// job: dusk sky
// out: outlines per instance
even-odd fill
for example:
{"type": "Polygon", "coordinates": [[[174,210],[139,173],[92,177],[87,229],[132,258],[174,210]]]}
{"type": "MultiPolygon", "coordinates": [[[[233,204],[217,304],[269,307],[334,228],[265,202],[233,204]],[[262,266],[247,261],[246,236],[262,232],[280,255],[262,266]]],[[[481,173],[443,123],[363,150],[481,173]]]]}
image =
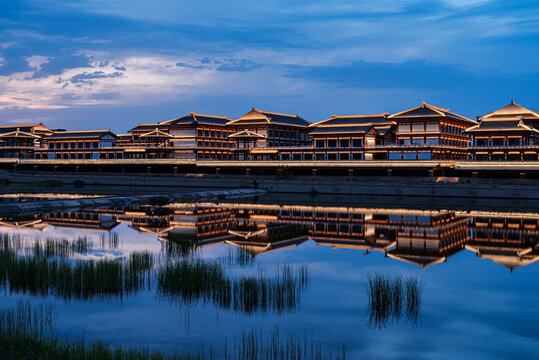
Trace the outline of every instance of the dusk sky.
{"type": "Polygon", "coordinates": [[[539,3],[535,1],[443,0],[436,1],[394,0],[341,1],[299,0],[246,1],[117,0],[16,0],[2,1],[0,8],[0,124],[42,123],[52,128],[85,129],[109,128],[122,133],[141,122],[158,122],[185,115],[191,111],[238,118],[253,107],[269,111],[296,113],[313,123],[334,115],[363,114],[399,111],[419,105],[422,100],[472,118],[502,107],[512,101],[539,111],[539,3]]]}

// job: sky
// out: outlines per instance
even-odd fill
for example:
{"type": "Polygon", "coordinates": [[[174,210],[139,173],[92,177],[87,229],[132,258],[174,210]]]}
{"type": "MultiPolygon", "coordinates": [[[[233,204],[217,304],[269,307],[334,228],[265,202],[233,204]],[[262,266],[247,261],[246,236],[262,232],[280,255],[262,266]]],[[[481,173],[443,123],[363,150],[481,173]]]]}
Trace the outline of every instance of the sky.
{"type": "Polygon", "coordinates": [[[539,2],[526,0],[509,1],[479,0],[375,0],[353,1],[309,0],[229,1],[139,0],[15,0],[0,2],[0,124],[43,123],[53,129],[108,129],[121,133],[141,123],[159,122],[185,115],[191,112],[239,117],[254,107],[262,110],[297,114],[313,123],[333,115],[395,113],[427,102],[471,118],[490,112],[514,100],[527,108],[539,111],[539,2]]]}

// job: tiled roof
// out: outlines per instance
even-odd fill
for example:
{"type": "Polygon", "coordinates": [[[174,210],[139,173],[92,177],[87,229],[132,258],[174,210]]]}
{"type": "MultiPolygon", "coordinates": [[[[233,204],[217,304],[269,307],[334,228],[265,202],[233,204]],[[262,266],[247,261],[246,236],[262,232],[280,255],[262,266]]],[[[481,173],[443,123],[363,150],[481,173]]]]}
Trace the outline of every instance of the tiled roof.
{"type": "Polygon", "coordinates": [[[538,129],[533,129],[527,125],[522,121],[523,116],[507,116],[501,117],[487,118],[480,120],[479,124],[470,128],[466,129],[466,133],[487,132],[497,132],[518,131],[535,132],[539,133],[538,129]]]}
{"type": "Polygon", "coordinates": [[[243,130],[229,135],[229,138],[266,138],[266,136],[247,130],[243,130]]]}
{"type": "Polygon", "coordinates": [[[167,126],[184,125],[204,124],[209,125],[223,126],[231,120],[225,116],[217,116],[204,114],[200,114],[192,112],[190,114],[185,116],[170,120],[158,123],[162,125],[166,124],[167,126]]]}
{"type": "Polygon", "coordinates": [[[417,107],[393,114],[388,117],[390,119],[422,118],[435,117],[443,117],[455,119],[467,122],[471,124],[477,124],[476,121],[454,113],[449,111],[449,110],[422,102],[422,105],[417,107]]]}
{"type": "Polygon", "coordinates": [[[125,140],[123,141],[131,140],[132,136],[131,134],[116,134],[117,141],[118,140],[125,140]]]}
{"type": "Polygon", "coordinates": [[[145,132],[154,130],[157,128],[160,130],[164,131],[168,131],[169,126],[168,125],[164,125],[160,123],[156,123],[140,124],[140,123],[135,127],[128,131],[129,132],[145,132]]]}
{"type": "Polygon", "coordinates": [[[309,122],[295,114],[294,115],[263,111],[253,108],[250,112],[235,120],[230,121],[227,125],[235,125],[258,124],[272,124],[290,126],[303,127],[307,127],[311,124],[309,122]]]}
{"type": "Polygon", "coordinates": [[[489,118],[497,118],[511,116],[523,116],[524,119],[539,119],[539,113],[535,112],[517,104],[512,100],[511,103],[495,111],[480,117],[480,121],[489,118]]]}
{"type": "Polygon", "coordinates": [[[152,131],[140,135],[140,138],[172,138],[173,136],[165,132],[161,131],[157,128],[152,131]]]}
{"type": "Polygon", "coordinates": [[[311,124],[310,127],[342,126],[358,126],[379,124],[384,125],[392,125],[396,123],[387,119],[387,113],[381,113],[383,114],[363,115],[352,115],[344,116],[334,115],[330,118],[316,123],[311,124]]]}
{"type": "Polygon", "coordinates": [[[36,124],[30,124],[10,125],[6,125],[0,126],[0,133],[6,133],[13,132],[18,130],[23,132],[32,133],[34,132],[38,134],[43,134],[52,133],[52,131],[47,127],[40,123],[36,124]]]}
{"type": "Polygon", "coordinates": [[[349,134],[363,134],[374,128],[375,129],[380,128],[384,134],[391,129],[395,122],[387,120],[387,113],[381,113],[383,114],[363,115],[356,115],[342,116],[334,115],[330,118],[310,125],[313,130],[309,133],[312,135],[349,134]]]}
{"type": "Polygon", "coordinates": [[[317,127],[313,129],[310,133],[310,135],[321,135],[342,134],[350,135],[359,134],[364,134],[370,131],[374,127],[371,125],[366,125],[362,126],[337,126],[317,127]]]}
{"type": "Polygon", "coordinates": [[[48,139],[98,139],[106,135],[111,135],[115,137],[117,136],[109,130],[111,129],[103,130],[79,131],[68,131],[56,132],[46,138],[48,139]]]}
{"type": "Polygon", "coordinates": [[[0,138],[24,138],[39,139],[42,137],[41,136],[26,132],[21,131],[18,129],[14,131],[6,133],[2,133],[0,134],[0,138]]]}

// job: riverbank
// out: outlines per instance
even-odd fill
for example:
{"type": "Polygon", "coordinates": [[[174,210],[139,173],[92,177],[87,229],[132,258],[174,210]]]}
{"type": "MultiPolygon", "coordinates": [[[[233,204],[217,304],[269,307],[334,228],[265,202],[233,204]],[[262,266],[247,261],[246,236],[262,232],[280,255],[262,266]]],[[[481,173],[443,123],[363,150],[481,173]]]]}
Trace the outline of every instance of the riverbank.
{"type": "Polygon", "coordinates": [[[472,198],[525,199],[539,199],[539,179],[519,178],[508,179],[441,177],[353,176],[332,177],[326,176],[285,176],[281,177],[265,175],[188,174],[138,173],[125,174],[117,173],[67,173],[0,170],[0,179],[6,182],[28,184],[44,180],[60,182],[67,185],[76,183],[90,185],[103,185],[142,186],[157,189],[163,187],[178,187],[202,189],[264,189],[271,193],[280,193],[309,194],[313,195],[324,194],[338,195],[345,198],[359,195],[404,197],[409,196],[419,197],[472,198]]]}

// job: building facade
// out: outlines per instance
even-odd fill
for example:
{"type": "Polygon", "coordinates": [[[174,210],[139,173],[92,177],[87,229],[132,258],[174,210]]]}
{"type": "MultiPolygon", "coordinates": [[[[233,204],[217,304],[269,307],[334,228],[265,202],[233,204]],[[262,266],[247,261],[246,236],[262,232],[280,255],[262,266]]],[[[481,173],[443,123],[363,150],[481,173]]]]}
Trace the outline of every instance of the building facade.
{"type": "Polygon", "coordinates": [[[482,161],[537,161],[539,150],[539,114],[513,102],[500,109],[480,117],[478,117],[479,124],[467,129],[466,133],[470,135],[472,140],[472,145],[469,149],[470,155],[473,160],[482,161]]]}
{"type": "Polygon", "coordinates": [[[58,131],[45,138],[42,147],[35,150],[35,159],[112,159],[123,158],[123,153],[122,149],[116,146],[116,135],[109,130],[75,131],[58,131]]]}
{"type": "Polygon", "coordinates": [[[308,137],[309,127],[310,123],[296,114],[293,115],[263,111],[253,108],[250,112],[235,120],[229,122],[225,125],[233,131],[228,138],[235,140],[234,153],[234,159],[239,160],[279,160],[279,147],[288,147],[293,148],[309,147],[311,143],[308,137]]]}
{"type": "Polygon", "coordinates": [[[173,153],[172,157],[178,159],[203,159],[226,160],[232,158],[232,149],[236,143],[229,136],[233,130],[225,125],[231,120],[225,116],[216,116],[191,112],[188,115],[160,123],[169,127],[169,132],[171,136],[171,143],[173,147],[173,153]]]}
{"type": "Polygon", "coordinates": [[[469,127],[477,125],[477,122],[439,107],[423,102],[420,106],[388,116],[389,120],[396,121],[396,146],[389,150],[388,160],[421,160],[444,159],[468,159],[467,149],[470,143],[469,135],[464,131],[469,127]]]}
{"type": "Polygon", "coordinates": [[[363,115],[343,116],[333,115],[332,118],[310,125],[310,131],[309,135],[312,140],[312,146],[315,160],[339,160],[343,161],[354,160],[362,160],[387,159],[387,149],[378,149],[379,146],[394,144],[395,138],[395,122],[388,120],[388,113],[372,115],[363,115]]]}

